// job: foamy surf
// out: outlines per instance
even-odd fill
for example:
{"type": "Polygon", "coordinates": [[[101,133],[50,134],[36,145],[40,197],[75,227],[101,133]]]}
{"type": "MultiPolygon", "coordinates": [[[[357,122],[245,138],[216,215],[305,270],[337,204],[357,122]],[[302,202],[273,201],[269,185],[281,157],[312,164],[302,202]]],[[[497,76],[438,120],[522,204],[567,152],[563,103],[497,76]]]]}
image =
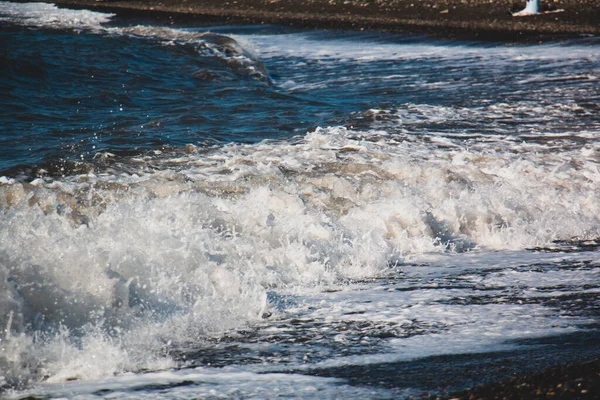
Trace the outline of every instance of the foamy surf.
{"type": "MultiPolygon", "coordinates": [[[[151,172],[129,160],[127,164],[136,173],[116,173],[109,168],[60,179],[38,179],[30,183],[5,180],[1,187],[3,207],[2,236],[3,307],[6,353],[4,365],[12,365],[4,380],[12,385],[43,379],[49,381],[97,378],[115,373],[170,366],[165,346],[180,346],[261,320],[274,311],[267,300],[267,290],[300,292],[306,288],[338,285],[342,280],[372,278],[431,253],[519,249],[545,245],[557,240],[597,239],[600,213],[595,201],[600,177],[596,160],[577,150],[547,155],[514,144],[516,151],[499,153],[492,143],[485,150],[449,149],[450,139],[438,144],[398,142],[385,135],[330,128],[318,130],[295,143],[270,142],[219,147],[199,154],[181,154],[176,158],[155,158],[151,172]],[[27,360],[45,360],[33,371],[27,360]]],[[[533,323],[543,333],[556,322],[541,309],[545,322],[533,323]]],[[[493,305],[501,313],[512,312],[503,305],[493,305]]],[[[491,322],[475,322],[483,330],[491,322]]],[[[516,307],[527,315],[535,313],[516,307]]]]}

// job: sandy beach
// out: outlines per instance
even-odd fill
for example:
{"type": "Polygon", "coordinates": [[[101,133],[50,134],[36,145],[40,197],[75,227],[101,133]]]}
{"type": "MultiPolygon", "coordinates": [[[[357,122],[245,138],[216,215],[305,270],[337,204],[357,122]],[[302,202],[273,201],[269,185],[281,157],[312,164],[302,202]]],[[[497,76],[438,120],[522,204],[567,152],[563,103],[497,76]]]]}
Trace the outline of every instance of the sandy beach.
{"type": "Polygon", "coordinates": [[[260,24],[278,24],[314,28],[332,28],[425,34],[448,38],[495,40],[517,40],[536,41],[586,35],[600,35],[600,8],[595,0],[543,0],[540,8],[548,13],[524,17],[514,17],[511,13],[525,8],[525,1],[509,0],[288,0],[154,0],[147,1],[133,0],[124,1],[114,0],[55,0],[56,5],[118,12],[122,14],[131,13],[138,15],[142,12],[174,20],[215,20],[260,24]]]}

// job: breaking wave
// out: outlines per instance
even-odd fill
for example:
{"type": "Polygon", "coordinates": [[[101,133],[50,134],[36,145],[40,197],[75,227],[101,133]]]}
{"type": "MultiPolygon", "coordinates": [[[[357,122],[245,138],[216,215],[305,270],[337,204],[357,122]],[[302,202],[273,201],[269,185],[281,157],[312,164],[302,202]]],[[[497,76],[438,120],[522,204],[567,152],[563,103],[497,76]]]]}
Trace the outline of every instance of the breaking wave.
{"type": "Polygon", "coordinates": [[[268,290],[279,288],[293,290],[379,275],[398,263],[418,260],[420,255],[488,249],[521,249],[574,238],[585,240],[599,237],[598,183],[600,174],[592,151],[565,151],[542,157],[521,143],[497,152],[499,144],[483,149],[450,148],[451,139],[420,143],[397,141],[386,134],[321,128],[297,140],[199,149],[191,145],[168,154],[113,160],[105,153],[103,163],[87,165],[88,171],[62,178],[42,177],[26,183],[3,177],[0,187],[0,269],[2,289],[0,326],[4,326],[2,366],[5,385],[18,386],[33,380],[87,379],[124,371],[161,368],[171,363],[166,345],[180,347],[266,317],[275,311],[268,302],[268,290]]]}
{"type": "Polygon", "coordinates": [[[140,26],[128,27],[117,27],[108,25],[115,14],[103,13],[86,10],[77,10],[63,9],[49,3],[36,3],[24,4],[5,2],[0,2],[0,21],[32,27],[39,28],[70,30],[120,36],[124,35],[158,41],[165,45],[190,46],[201,55],[215,57],[237,75],[247,76],[268,82],[270,77],[263,63],[250,51],[244,48],[231,37],[207,32],[197,32],[161,27],[140,26]]]}

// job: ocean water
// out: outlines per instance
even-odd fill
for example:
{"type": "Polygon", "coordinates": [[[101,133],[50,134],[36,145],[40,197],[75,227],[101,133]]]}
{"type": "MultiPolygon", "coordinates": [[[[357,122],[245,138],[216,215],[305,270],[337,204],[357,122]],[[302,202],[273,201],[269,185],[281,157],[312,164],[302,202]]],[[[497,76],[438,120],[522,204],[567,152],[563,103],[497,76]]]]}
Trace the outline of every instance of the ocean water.
{"type": "Polygon", "coordinates": [[[439,394],[523,372],[598,355],[600,347],[600,42],[595,36],[541,44],[461,42],[414,36],[359,32],[294,30],[275,26],[180,26],[118,17],[107,13],[55,8],[52,4],[0,2],[0,396],[10,398],[161,398],[406,398],[426,393],[439,394]]]}

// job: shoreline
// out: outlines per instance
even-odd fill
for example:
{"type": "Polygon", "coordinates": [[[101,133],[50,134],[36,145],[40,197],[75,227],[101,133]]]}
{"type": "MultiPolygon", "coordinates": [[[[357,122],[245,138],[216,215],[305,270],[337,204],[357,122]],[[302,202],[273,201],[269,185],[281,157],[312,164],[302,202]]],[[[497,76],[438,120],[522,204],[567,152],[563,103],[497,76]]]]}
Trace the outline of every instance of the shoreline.
{"type": "Polygon", "coordinates": [[[489,400],[516,399],[596,399],[600,394],[600,357],[589,360],[584,360],[580,363],[561,365],[546,368],[540,371],[516,376],[509,379],[489,383],[469,389],[452,393],[444,397],[434,396],[429,400],[469,400],[484,399],[489,400]]]}
{"type": "Polygon", "coordinates": [[[48,0],[60,7],[82,8],[115,13],[123,17],[140,16],[162,19],[173,22],[224,22],[238,24],[275,24],[303,28],[357,30],[366,30],[396,33],[423,34],[441,38],[475,40],[534,42],[600,35],[600,8],[591,0],[541,0],[542,10],[565,10],[559,12],[523,17],[514,17],[510,14],[523,8],[526,0],[424,0],[176,0],[48,0]]]}

